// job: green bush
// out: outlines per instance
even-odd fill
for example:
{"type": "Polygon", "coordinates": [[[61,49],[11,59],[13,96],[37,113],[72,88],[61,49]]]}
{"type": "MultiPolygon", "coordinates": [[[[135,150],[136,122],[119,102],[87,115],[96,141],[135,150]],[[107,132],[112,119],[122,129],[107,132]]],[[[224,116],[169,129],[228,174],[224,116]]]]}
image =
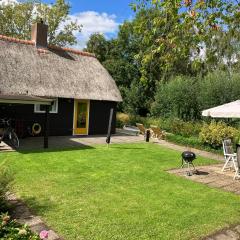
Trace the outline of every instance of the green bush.
{"type": "Polygon", "coordinates": [[[125,125],[131,125],[136,126],[136,123],[141,123],[146,127],[150,127],[150,125],[155,125],[159,126],[160,121],[161,120],[148,117],[141,117],[137,115],[133,115],[122,113],[117,113],[117,117],[116,122],[117,122],[116,126],[121,128],[125,125]]]}
{"type": "Polygon", "coordinates": [[[233,101],[239,99],[240,91],[240,77],[239,73],[234,73],[230,76],[228,72],[220,71],[216,71],[207,75],[206,77],[198,79],[199,85],[199,90],[197,96],[198,103],[201,110],[206,109],[213,107],[233,101]]]}
{"type": "Polygon", "coordinates": [[[131,125],[135,126],[137,122],[138,123],[141,123],[147,128],[153,125],[157,126],[166,131],[172,133],[186,137],[194,136],[198,136],[200,132],[202,127],[202,123],[200,122],[186,122],[182,120],[175,118],[161,118],[145,117],[135,116],[127,114],[122,113],[118,113],[117,116],[117,125],[118,127],[122,127],[125,125],[131,125]]]}
{"type": "Polygon", "coordinates": [[[213,121],[209,124],[204,124],[199,135],[199,138],[202,143],[209,145],[214,148],[218,148],[221,147],[223,139],[229,138],[235,141],[239,135],[239,131],[237,129],[226,125],[226,123],[222,122],[217,122],[213,121]]]}
{"type": "Polygon", "coordinates": [[[13,177],[9,169],[3,164],[1,165],[0,166],[0,211],[5,210],[6,210],[6,194],[10,189],[13,178],[13,177]]]}
{"type": "Polygon", "coordinates": [[[117,113],[116,118],[116,125],[118,128],[122,128],[124,125],[128,125],[130,121],[130,118],[128,114],[122,113],[117,113]]]}
{"type": "Polygon", "coordinates": [[[189,137],[184,137],[179,135],[171,134],[167,134],[166,136],[166,140],[173,143],[177,143],[176,144],[190,147],[194,148],[211,152],[215,153],[219,153],[222,154],[222,150],[218,149],[219,150],[214,149],[210,146],[204,144],[200,141],[198,137],[193,137],[195,136],[189,137]]]}
{"type": "Polygon", "coordinates": [[[199,105],[197,101],[198,89],[198,83],[197,79],[184,76],[178,76],[165,83],[161,82],[157,88],[155,96],[155,100],[151,107],[151,114],[156,117],[173,118],[179,118],[187,121],[195,119],[199,119],[200,115],[199,105]]]}
{"type": "Polygon", "coordinates": [[[10,216],[7,214],[1,214],[0,217],[0,239],[15,240],[40,240],[40,238],[36,235],[31,232],[29,228],[25,225],[23,226],[19,224],[15,221],[10,219],[10,216]]]}
{"type": "Polygon", "coordinates": [[[166,82],[161,82],[157,88],[155,95],[155,101],[151,105],[151,113],[154,117],[167,118],[178,118],[187,121],[201,119],[201,111],[209,108],[233,101],[239,99],[240,91],[240,77],[238,73],[232,73],[230,77],[228,72],[217,70],[204,76],[189,77],[185,76],[177,76],[166,82]]]}
{"type": "Polygon", "coordinates": [[[183,120],[177,119],[173,119],[171,122],[170,132],[172,133],[186,137],[194,136],[198,136],[200,131],[201,131],[202,124],[198,122],[184,122],[183,120]]]}
{"type": "Polygon", "coordinates": [[[202,144],[198,138],[196,137],[184,137],[179,135],[171,134],[167,134],[166,136],[166,140],[170,142],[171,142],[182,145],[192,147],[199,148],[203,145],[202,144]]]}
{"type": "MultiPolygon", "coordinates": [[[[158,126],[162,129],[168,131],[166,132],[172,133],[186,137],[194,136],[198,136],[201,130],[203,124],[200,122],[194,121],[196,122],[186,122],[180,119],[174,118],[162,118],[158,119],[155,119],[155,124],[152,124],[158,126]]],[[[152,118],[152,122],[154,122],[154,118],[152,118]]]]}

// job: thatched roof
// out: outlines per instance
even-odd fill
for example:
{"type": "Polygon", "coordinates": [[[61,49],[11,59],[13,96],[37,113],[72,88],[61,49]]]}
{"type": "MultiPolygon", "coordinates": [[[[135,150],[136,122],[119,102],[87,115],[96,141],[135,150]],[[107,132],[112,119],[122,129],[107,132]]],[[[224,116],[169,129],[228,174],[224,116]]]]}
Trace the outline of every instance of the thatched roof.
{"type": "Polygon", "coordinates": [[[83,52],[71,49],[65,49],[49,45],[48,49],[37,49],[32,41],[27,41],[10,38],[0,35],[0,94],[11,95],[24,95],[44,97],[55,97],[70,98],[113,101],[117,102],[122,100],[120,93],[115,82],[106,70],[93,55],[83,52]]]}

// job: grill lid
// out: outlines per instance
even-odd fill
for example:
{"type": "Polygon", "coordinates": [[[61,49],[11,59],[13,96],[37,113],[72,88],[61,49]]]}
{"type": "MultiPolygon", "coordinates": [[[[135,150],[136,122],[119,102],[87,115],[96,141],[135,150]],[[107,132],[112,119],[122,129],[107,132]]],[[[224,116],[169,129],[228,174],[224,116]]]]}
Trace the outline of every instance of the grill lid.
{"type": "Polygon", "coordinates": [[[192,160],[196,159],[196,154],[190,151],[184,151],[182,154],[182,158],[186,161],[194,161],[192,160]]]}

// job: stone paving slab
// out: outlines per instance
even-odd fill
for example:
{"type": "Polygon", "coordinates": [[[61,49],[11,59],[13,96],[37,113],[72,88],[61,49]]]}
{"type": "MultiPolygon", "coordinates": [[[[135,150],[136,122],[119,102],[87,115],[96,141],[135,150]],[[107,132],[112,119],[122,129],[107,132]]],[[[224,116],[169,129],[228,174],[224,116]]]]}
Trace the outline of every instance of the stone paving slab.
{"type": "Polygon", "coordinates": [[[236,225],[238,226],[233,226],[227,229],[225,229],[221,230],[210,236],[204,238],[201,240],[240,240],[240,233],[239,228],[240,230],[240,225],[236,225]]]}
{"type": "Polygon", "coordinates": [[[35,216],[23,201],[19,200],[14,194],[9,194],[8,196],[8,200],[12,207],[12,209],[10,213],[12,218],[17,219],[15,220],[21,224],[27,224],[31,230],[33,232],[39,235],[39,233],[43,230],[47,230],[48,232],[48,240],[64,240],[60,236],[45,224],[39,216],[35,216]]]}
{"type": "Polygon", "coordinates": [[[217,188],[240,195],[240,180],[235,180],[233,179],[234,175],[234,172],[230,170],[222,172],[221,170],[223,164],[218,164],[214,165],[196,167],[198,171],[197,174],[193,174],[192,176],[187,176],[186,172],[186,168],[173,169],[168,171],[168,172],[179,176],[184,177],[190,180],[204,184],[208,185],[209,187],[213,187],[217,188]]]}
{"type": "Polygon", "coordinates": [[[10,147],[10,146],[3,142],[1,142],[0,145],[0,152],[9,152],[16,151],[10,147]]]}
{"type": "MultiPolygon", "coordinates": [[[[89,147],[89,148],[94,147],[94,145],[102,144],[106,144],[106,135],[100,135],[92,136],[88,135],[90,136],[53,136],[49,137],[49,150],[61,149],[89,147]]],[[[28,137],[30,138],[20,139],[20,146],[18,150],[21,151],[36,150],[43,149],[43,137],[28,137]]],[[[113,134],[111,138],[111,142],[112,144],[116,144],[135,143],[144,142],[144,138],[142,135],[138,136],[133,136],[118,134],[113,134]]]]}

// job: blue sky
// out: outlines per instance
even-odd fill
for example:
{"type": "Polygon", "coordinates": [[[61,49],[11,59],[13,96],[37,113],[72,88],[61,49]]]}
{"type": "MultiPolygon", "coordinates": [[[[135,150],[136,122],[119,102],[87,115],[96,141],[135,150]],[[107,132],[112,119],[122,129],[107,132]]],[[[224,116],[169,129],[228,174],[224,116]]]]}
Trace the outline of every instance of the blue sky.
{"type": "Polygon", "coordinates": [[[89,11],[95,11],[100,13],[104,12],[109,14],[110,15],[114,14],[115,15],[118,22],[122,22],[126,19],[130,18],[133,13],[129,6],[131,0],[71,0],[70,2],[72,6],[72,12],[89,11]]]}
{"type": "MultiPolygon", "coordinates": [[[[69,21],[76,21],[82,25],[82,30],[80,34],[76,32],[78,43],[75,47],[81,49],[85,47],[88,40],[92,33],[101,33],[105,35],[108,40],[117,36],[118,29],[120,24],[121,24],[126,20],[130,20],[134,17],[134,13],[129,5],[132,0],[65,0],[70,2],[71,7],[71,12],[69,16],[69,21]]],[[[0,4],[17,4],[25,0],[0,0],[0,4]]],[[[49,4],[53,4],[56,0],[42,0],[42,2],[49,4]]],[[[60,28],[64,26],[62,25],[60,28]]]]}
{"type": "MultiPolygon", "coordinates": [[[[70,16],[72,20],[77,20],[79,24],[83,24],[82,33],[77,35],[78,40],[79,44],[75,47],[84,48],[89,37],[92,33],[99,32],[105,35],[108,39],[116,36],[118,30],[118,26],[126,20],[130,20],[134,16],[134,12],[131,9],[129,5],[131,2],[131,0],[69,0],[72,7],[70,16]]],[[[53,0],[46,0],[43,2],[49,3],[53,3],[53,0]]]]}

